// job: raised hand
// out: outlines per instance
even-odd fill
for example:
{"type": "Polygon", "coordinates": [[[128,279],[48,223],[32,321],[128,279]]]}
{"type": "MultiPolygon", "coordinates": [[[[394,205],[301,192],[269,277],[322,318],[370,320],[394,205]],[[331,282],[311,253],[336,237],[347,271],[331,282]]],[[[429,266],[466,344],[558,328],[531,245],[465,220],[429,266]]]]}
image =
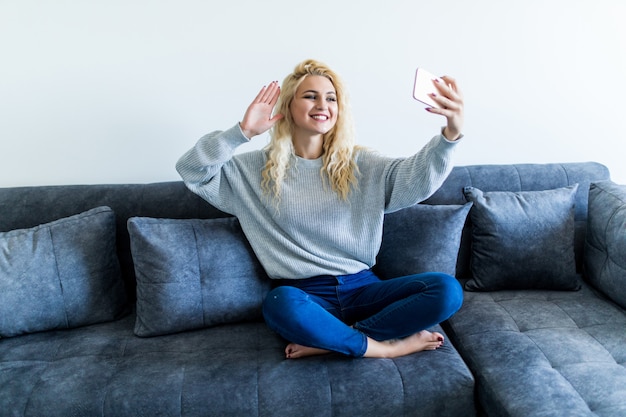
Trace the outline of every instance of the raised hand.
{"type": "Polygon", "coordinates": [[[461,135],[464,121],[463,106],[463,96],[459,89],[455,80],[447,75],[441,78],[443,82],[436,80],[434,83],[440,94],[433,94],[432,98],[444,108],[426,108],[429,112],[445,116],[447,120],[447,125],[443,133],[448,140],[457,140],[461,135]]]}
{"type": "Polygon", "coordinates": [[[284,117],[282,114],[277,114],[272,117],[272,112],[278,100],[280,93],[280,88],[277,80],[262,88],[254,100],[249,106],[245,113],[243,120],[239,123],[244,135],[250,139],[265,132],[271,128],[276,122],[284,117]]]}

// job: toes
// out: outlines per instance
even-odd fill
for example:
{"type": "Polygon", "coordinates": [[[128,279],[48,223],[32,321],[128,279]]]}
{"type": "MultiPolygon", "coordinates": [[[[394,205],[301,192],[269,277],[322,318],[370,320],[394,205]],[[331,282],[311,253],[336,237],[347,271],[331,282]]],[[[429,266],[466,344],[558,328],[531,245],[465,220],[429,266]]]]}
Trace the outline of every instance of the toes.
{"type": "Polygon", "coordinates": [[[287,358],[291,358],[296,350],[293,345],[294,344],[289,344],[285,349],[285,354],[287,358]]]}

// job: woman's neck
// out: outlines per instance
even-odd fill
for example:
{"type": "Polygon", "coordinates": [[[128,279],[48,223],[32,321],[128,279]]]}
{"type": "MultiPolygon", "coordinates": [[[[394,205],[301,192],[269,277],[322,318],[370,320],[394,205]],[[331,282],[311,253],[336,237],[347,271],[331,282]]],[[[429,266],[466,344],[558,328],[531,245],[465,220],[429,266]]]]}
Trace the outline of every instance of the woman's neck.
{"type": "Polygon", "coordinates": [[[293,137],[293,143],[294,153],[298,156],[305,159],[317,159],[322,156],[323,152],[323,138],[320,134],[319,136],[315,136],[306,138],[299,138],[293,137]]]}

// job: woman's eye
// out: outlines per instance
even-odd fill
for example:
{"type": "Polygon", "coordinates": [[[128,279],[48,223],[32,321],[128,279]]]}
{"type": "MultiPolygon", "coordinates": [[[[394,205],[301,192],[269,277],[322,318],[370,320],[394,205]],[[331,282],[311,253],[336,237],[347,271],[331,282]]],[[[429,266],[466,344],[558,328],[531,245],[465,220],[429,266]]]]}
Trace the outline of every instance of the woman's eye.
{"type": "Polygon", "coordinates": [[[335,97],[329,97],[328,96],[327,101],[334,102],[338,101],[337,100],[337,98],[335,97]]]}

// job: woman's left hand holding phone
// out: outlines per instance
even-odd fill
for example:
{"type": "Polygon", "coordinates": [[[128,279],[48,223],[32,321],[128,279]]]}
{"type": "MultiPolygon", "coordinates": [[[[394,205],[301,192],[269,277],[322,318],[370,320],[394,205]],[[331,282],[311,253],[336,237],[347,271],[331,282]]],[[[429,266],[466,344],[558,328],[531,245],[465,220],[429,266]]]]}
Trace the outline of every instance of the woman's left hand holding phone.
{"type": "Polygon", "coordinates": [[[277,114],[272,117],[272,113],[280,94],[280,87],[277,81],[275,81],[263,87],[254,100],[249,106],[246,111],[243,119],[240,123],[241,129],[245,136],[250,139],[265,132],[271,128],[276,122],[284,117],[282,114],[277,114]]]}
{"type": "Polygon", "coordinates": [[[443,82],[436,80],[434,83],[440,94],[433,94],[431,98],[442,106],[441,109],[433,107],[426,109],[430,112],[442,115],[447,118],[447,125],[444,130],[444,136],[449,140],[453,141],[460,139],[464,121],[464,105],[463,96],[455,80],[447,76],[440,78],[443,82]]]}

